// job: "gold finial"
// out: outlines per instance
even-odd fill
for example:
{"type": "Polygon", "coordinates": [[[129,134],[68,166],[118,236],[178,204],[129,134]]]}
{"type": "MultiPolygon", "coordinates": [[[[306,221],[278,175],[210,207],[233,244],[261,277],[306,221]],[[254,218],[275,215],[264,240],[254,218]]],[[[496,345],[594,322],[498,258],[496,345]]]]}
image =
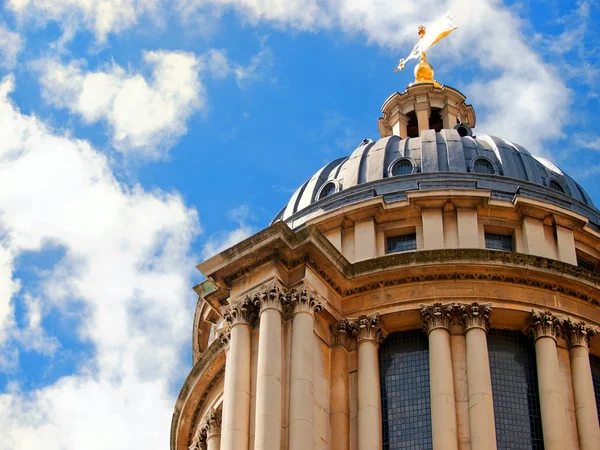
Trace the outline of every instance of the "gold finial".
{"type": "Polygon", "coordinates": [[[393,71],[403,70],[407,60],[419,58],[419,62],[415,68],[414,72],[415,76],[415,81],[411,84],[424,83],[432,83],[437,87],[441,87],[439,83],[434,79],[434,72],[433,68],[427,61],[425,51],[432,47],[436,43],[448,35],[457,28],[452,18],[448,16],[440,20],[432,27],[432,31],[428,34],[425,26],[421,25],[418,28],[419,42],[417,43],[408,57],[399,61],[399,65],[393,71]]]}

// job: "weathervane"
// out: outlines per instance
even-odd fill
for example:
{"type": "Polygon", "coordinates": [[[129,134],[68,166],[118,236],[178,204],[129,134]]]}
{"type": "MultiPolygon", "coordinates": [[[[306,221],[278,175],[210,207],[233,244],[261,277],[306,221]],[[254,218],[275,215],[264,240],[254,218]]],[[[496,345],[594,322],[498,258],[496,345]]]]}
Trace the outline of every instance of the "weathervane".
{"type": "Polygon", "coordinates": [[[453,18],[449,16],[446,16],[434,24],[427,34],[425,26],[421,25],[418,29],[419,40],[409,55],[404,59],[400,59],[399,64],[393,71],[403,70],[406,62],[412,59],[418,59],[420,60],[415,69],[415,83],[432,83],[437,87],[441,87],[433,77],[434,73],[433,68],[427,61],[425,51],[430,48],[457,28],[453,18]]]}

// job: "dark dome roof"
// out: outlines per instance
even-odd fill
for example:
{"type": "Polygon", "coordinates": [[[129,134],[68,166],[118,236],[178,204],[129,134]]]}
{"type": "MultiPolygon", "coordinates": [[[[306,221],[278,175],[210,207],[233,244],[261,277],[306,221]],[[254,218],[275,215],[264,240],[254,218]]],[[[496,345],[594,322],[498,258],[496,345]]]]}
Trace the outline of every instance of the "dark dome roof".
{"type": "Polygon", "coordinates": [[[460,189],[480,189],[492,192],[492,197],[511,200],[517,192],[522,195],[550,202],[575,211],[589,218],[596,226],[600,225],[600,218],[590,198],[580,185],[548,160],[532,155],[523,147],[503,139],[487,135],[467,136],[461,137],[457,131],[445,129],[439,132],[423,130],[420,137],[403,139],[397,136],[389,136],[376,141],[364,140],[350,156],[332,161],[317,172],[294,193],[287,205],[274,220],[285,220],[292,228],[319,214],[365,198],[383,195],[386,202],[406,198],[407,191],[447,188],[460,189]],[[401,162],[403,167],[402,175],[397,176],[394,167],[401,162]],[[329,195],[323,195],[322,190],[329,195]]]}

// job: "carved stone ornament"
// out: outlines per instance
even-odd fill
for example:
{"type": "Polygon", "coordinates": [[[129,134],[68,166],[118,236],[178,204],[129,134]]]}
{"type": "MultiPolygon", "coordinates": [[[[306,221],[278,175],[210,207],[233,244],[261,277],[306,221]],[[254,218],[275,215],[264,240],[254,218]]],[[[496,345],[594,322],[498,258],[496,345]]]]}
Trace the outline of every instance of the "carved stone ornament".
{"type": "Polygon", "coordinates": [[[381,323],[379,313],[376,313],[369,316],[362,315],[351,324],[353,330],[353,334],[356,338],[357,344],[364,340],[372,340],[378,344],[384,341],[387,334],[383,329],[381,323]]]}
{"type": "Polygon", "coordinates": [[[452,320],[453,310],[453,304],[435,303],[431,305],[420,305],[421,309],[421,315],[423,319],[423,330],[428,333],[437,328],[443,328],[448,329],[452,320]]]}
{"type": "Polygon", "coordinates": [[[559,318],[555,316],[549,311],[543,312],[533,310],[527,320],[527,333],[535,340],[542,337],[550,337],[555,340],[558,338],[563,321],[559,318]]]}
{"type": "Polygon", "coordinates": [[[251,324],[256,315],[256,306],[251,297],[247,296],[240,300],[222,308],[223,318],[232,326],[239,324],[251,324]]]}
{"type": "Polygon", "coordinates": [[[491,303],[481,304],[474,302],[470,304],[457,303],[453,306],[458,319],[463,326],[465,332],[472,328],[480,328],[487,332],[489,328],[489,320],[492,310],[491,303]]]}
{"type": "Polygon", "coordinates": [[[567,338],[569,347],[581,346],[589,350],[589,345],[591,338],[598,332],[594,328],[587,326],[585,322],[582,321],[576,322],[569,318],[563,323],[563,331],[567,338]]]}
{"type": "Polygon", "coordinates": [[[303,312],[313,314],[322,310],[325,304],[325,300],[321,298],[319,294],[305,283],[301,287],[290,290],[287,295],[287,303],[291,310],[292,315],[294,314],[303,312]]]}
{"type": "Polygon", "coordinates": [[[218,331],[215,339],[220,341],[225,345],[229,345],[231,337],[231,326],[226,326],[226,327],[218,331]]]}
{"type": "Polygon", "coordinates": [[[221,412],[212,408],[207,414],[205,418],[203,427],[205,428],[208,441],[212,436],[221,434],[221,412]]]}
{"type": "Polygon", "coordinates": [[[330,326],[333,337],[333,346],[342,345],[348,350],[353,350],[354,345],[355,341],[355,336],[357,333],[357,326],[355,322],[351,322],[345,318],[330,326]]]}
{"type": "Polygon", "coordinates": [[[286,296],[287,290],[279,280],[275,280],[270,283],[259,290],[250,295],[250,301],[255,304],[260,311],[261,312],[268,309],[275,309],[283,313],[283,308],[286,301],[286,296]]]}

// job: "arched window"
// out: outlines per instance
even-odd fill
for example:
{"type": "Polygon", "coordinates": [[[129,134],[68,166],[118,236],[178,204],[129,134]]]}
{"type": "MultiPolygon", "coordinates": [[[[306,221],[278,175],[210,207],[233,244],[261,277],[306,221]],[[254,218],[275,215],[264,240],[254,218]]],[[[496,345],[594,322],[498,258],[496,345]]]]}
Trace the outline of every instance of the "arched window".
{"type": "Polygon", "coordinates": [[[416,114],[413,110],[407,114],[408,119],[407,130],[407,136],[408,138],[412,138],[419,137],[419,133],[418,122],[416,114]]]}
{"type": "Polygon", "coordinates": [[[474,162],[472,168],[473,168],[473,172],[483,174],[495,174],[496,172],[494,167],[491,162],[484,158],[477,158],[474,162]]]}
{"type": "Polygon", "coordinates": [[[390,171],[392,176],[396,176],[405,175],[411,174],[415,172],[415,165],[410,159],[406,158],[402,158],[393,163],[391,171],[390,171]]]}
{"type": "Polygon", "coordinates": [[[435,130],[436,132],[440,132],[443,128],[443,121],[440,113],[440,109],[434,108],[432,108],[429,120],[429,128],[435,130]]]}
{"type": "Polygon", "coordinates": [[[318,200],[320,200],[335,193],[337,189],[336,190],[336,185],[332,182],[327,182],[321,189],[318,196],[318,200]]]}
{"type": "Polygon", "coordinates": [[[561,193],[565,193],[565,191],[561,184],[555,180],[550,180],[548,184],[549,187],[554,190],[561,193]]]}

